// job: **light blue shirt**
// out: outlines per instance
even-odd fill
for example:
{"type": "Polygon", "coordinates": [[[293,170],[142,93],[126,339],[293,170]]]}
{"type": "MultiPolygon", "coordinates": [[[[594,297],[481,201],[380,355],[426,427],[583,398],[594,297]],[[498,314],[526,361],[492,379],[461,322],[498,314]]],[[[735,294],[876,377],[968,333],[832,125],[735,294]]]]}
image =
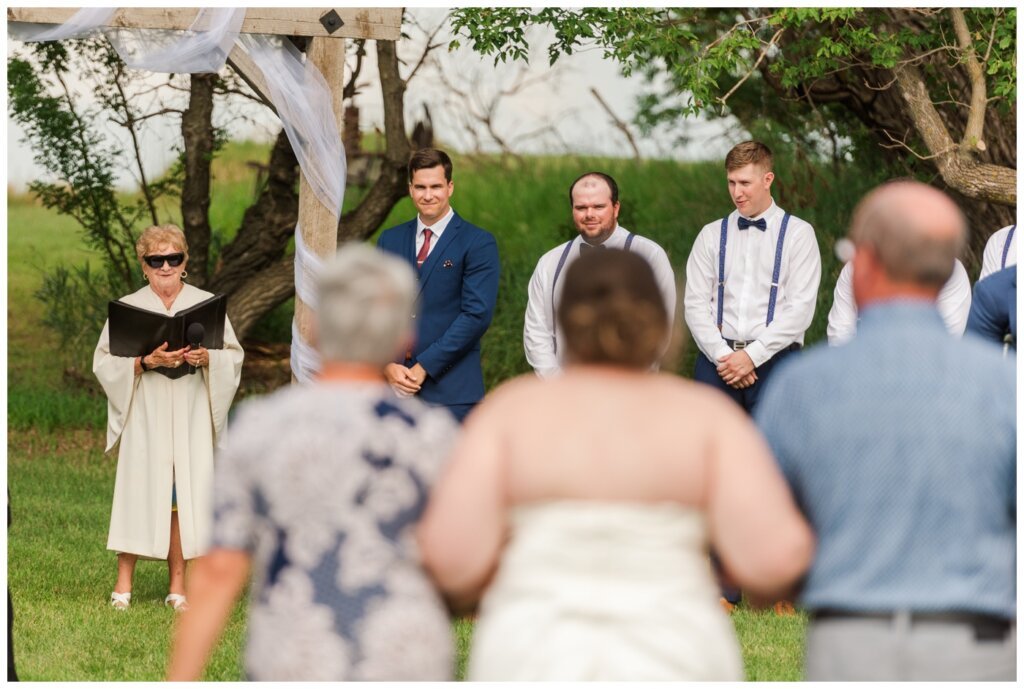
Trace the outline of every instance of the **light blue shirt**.
{"type": "Polygon", "coordinates": [[[910,300],[877,304],[864,310],[855,339],[841,347],[817,346],[779,365],[763,394],[756,418],[819,542],[800,599],[808,609],[834,608],[855,611],[969,611],[1008,617],[1015,616],[1016,468],[1015,370],[997,346],[972,338],[957,339],[948,334],[934,305],[910,300]]]}

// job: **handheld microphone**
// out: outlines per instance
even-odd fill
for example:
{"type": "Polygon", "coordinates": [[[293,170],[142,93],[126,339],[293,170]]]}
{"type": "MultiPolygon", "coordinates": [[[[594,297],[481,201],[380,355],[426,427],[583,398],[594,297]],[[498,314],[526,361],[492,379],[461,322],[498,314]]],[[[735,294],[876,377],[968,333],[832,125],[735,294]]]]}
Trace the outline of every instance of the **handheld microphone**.
{"type": "MultiPolygon", "coordinates": [[[[186,332],[186,336],[190,347],[193,349],[199,348],[205,335],[205,328],[201,323],[195,322],[189,325],[186,332]]],[[[196,367],[190,364],[188,374],[196,374],[196,367]]]]}

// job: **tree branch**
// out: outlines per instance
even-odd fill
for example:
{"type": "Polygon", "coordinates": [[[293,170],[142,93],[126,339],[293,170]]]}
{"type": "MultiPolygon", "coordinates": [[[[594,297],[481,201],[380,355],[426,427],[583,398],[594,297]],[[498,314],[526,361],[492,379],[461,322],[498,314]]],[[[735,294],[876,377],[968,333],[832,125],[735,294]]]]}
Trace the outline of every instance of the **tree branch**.
{"type": "Polygon", "coordinates": [[[922,73],[914,66],[905,63],[895,69],[899,91],[907,107],[907,112],[933,158],[944,181],[965,196],[1006,205],[1016,205],[1016,171],[1008,167],[978,163],[955,144],[930,97],[922,73]]]}
{"type": "Polygon", "coordinates": [[[950,8],[950,13],[959,46],[963,52],[965,63],[971,86],[971,103],[961,145],[964,149],[972,151],[985,150],[983,135],[987,95],[985,77],[982,67],[977,58],[963,11],[957,8],[950,8]]]}
{"type": "Polygon", "coordinates": [[[618,118],[607,103],[600,94],[595,87],[591,87],[591,92],[595,98],[611,119],[613,123],[625,136],[634,153],[634,158],[637,162],[641,160],[641,154],[634,137],[625,122],[618,118]]]}

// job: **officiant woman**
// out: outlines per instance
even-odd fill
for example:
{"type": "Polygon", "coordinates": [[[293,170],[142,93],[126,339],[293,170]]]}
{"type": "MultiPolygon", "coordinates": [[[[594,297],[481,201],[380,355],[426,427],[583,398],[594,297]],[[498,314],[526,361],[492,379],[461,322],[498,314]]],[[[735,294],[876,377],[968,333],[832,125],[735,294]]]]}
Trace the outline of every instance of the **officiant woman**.
{"type": "MultiPolygon", "coordinates": [[[[107,548],[118,555],[117,579],[110,603],[122,611],[130,606],[134,570],[138,558],[168,561],[169,593],[164,603],[180,611],[187,606],[184,577],[186,562],[203,554],[210,539],[214,447],[227,419],[227,413],[240,380],[243,351],[226,317],[223,349],[208,350],[204,348],[168,350],[166,343],[142,357],[115,356],[110,353],[109,322],[105,323],[94,354],[93,369],[108,398],[107,452],[117,452],[118,459],[107,548]],[[187,366],[196,366],[196,373],[172,379],[153,369],[187,366]]],[[[145,281],[143,288],[119,299],[126,304],[169,316],[210,298],[212,294],[187,284],[188,245],[181,229],[171,224],[146,228],[135,245],[145,281]]]]}

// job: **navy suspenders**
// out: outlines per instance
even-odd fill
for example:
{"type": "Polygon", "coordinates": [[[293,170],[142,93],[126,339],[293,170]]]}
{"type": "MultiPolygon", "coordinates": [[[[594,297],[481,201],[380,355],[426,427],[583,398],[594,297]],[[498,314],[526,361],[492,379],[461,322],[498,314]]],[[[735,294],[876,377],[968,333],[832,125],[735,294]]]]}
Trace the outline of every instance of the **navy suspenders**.
{"type": "MultiPolygon", "coordinates": [[[[769,301],[766,322],[766,326],[771,324],[774,318],[775,307],[780,277],[784,241],[790,217],[788,211],[784,216],[777,242],[769,301]]],[[[721,332],[723,320],[726,242],[729,216],[725,216],[721,221],[719,263],[717,290],[717,327],[721,332]]]]}
{"type": "MultiPolygon", "coordinates": [[[[557,340],[556,335],[557,325],[555,295],[555,286],[573,245],[574,241],[570,240],[566,245],[559,259],[552,283],[551,297],[552,317],[552,337],[554,346],[554,350],[557,354],[557,340]]],[[[635,233],[630,232],[627,237],[624,246],[624,251],[630,251],[633,241],[635,237],[635,233]]]]}
{"type": "Polygon", "coordinates": [[[1015,232],[1016,224],[1014,224],[1010,229],[1003,247],[1001,263],[1001,269],[1005,269],[1009,249],[1015,232]]]}

